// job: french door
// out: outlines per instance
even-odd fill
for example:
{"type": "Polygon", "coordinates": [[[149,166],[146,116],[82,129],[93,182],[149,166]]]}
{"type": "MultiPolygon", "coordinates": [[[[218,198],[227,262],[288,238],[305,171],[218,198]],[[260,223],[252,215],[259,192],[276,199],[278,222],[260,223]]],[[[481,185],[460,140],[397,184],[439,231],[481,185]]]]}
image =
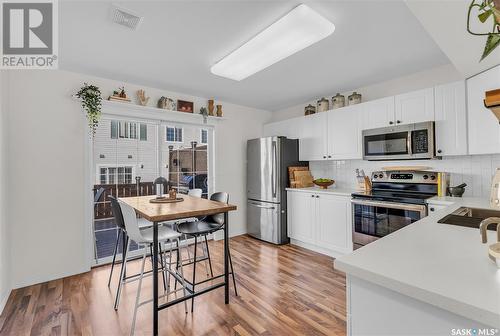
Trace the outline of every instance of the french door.
{"type": "MultiPolygon", "coordinates": [[[[213,128],[196,125],[173,123],[151,120],[123,118],[107,115],[102,118],[93,140],[93,157],[94,195],[98,195],[98,191],[103,189],[102,196],[94,198],[93,245],[95,264],[107,263],[111,261],[120,229],[116,225],[109,201],[108,196],[123,197],[153,195],[155,191],[153,182],[159,175],[169,180],[170,186],[176,188],[181,193],[187,193],[188,189],[198,188],[202,189],[202,197],[207,198],[212,188],[211,170],[214,132],[213,128]]],[[[138,254],[136,244],[131,242],[128,256],[138,254]]],[[[118,242],[118,259],[122,256],[123,242],[121,238],[118,242]]]]}

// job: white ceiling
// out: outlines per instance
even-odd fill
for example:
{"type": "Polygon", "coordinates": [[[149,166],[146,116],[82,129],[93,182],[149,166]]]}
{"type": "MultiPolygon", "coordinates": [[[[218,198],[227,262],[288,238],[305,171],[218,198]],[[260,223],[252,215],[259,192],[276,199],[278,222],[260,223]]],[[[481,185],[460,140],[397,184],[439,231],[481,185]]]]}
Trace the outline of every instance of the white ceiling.
{"type": "Polygon", "coordinates": [[[78,1],[60,2],[60,68],[118,80],[208,97],[273,111],[300,103],[322,95],[326,96],[417,72],[450,62],[402,1],[253,1],[127,1],[118,4],[145,17],[137,32],[110,22],[111,2],[78,1]],[[210,66],[275,21],[301,2],[305,3],[336,24],[336,30],[330,37],[240,82],[218,77],[210,73],[210,66]]]}

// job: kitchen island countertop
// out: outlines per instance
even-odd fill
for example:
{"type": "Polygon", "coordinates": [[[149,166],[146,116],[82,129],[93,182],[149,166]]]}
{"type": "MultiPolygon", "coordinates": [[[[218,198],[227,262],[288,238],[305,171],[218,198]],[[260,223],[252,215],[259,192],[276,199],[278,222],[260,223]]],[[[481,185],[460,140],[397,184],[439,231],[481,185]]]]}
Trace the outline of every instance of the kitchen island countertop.
{"type": "Polygon", "coordinates": [[[488,199],[472,198],[435,198],[438,202],[440,199],[447,208],[432,214],[408,226],[334,261],[335,268],[353,276],[389,289],[448,311],[488,325],[500,328],[500,270],[488,257],[488,246],[496,241],[496,232],[488,231],[488,244],[482,244],[478,229],[469,228],[437,223],[438,220],[461,206],[489,208],[488,199]]]}

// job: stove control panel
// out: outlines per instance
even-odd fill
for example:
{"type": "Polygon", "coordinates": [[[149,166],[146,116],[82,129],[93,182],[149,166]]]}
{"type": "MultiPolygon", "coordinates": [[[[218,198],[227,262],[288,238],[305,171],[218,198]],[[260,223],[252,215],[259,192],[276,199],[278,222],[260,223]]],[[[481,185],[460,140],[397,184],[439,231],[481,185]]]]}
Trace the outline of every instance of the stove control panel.
{"type": "Polygon", "coordinates": [[[437,184],[437,172],[419,171],[374,171],[371,176],[371,182],[402,183],[416,183],[437,184]]]}

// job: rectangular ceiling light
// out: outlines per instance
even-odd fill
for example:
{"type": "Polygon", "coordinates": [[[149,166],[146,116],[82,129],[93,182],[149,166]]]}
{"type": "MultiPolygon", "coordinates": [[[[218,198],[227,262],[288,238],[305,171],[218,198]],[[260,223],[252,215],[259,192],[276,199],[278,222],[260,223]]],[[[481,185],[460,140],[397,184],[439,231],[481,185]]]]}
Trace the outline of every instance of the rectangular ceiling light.
{"type": "Polygon", "coordinates": [[[333,33],[335,29],[335,25],[304,4],[301,4],[267,28],[217,63],[211,67],[211,72],[216,75],[239,81],[248,77],[293,54],[325,38],[333,33]]]}

